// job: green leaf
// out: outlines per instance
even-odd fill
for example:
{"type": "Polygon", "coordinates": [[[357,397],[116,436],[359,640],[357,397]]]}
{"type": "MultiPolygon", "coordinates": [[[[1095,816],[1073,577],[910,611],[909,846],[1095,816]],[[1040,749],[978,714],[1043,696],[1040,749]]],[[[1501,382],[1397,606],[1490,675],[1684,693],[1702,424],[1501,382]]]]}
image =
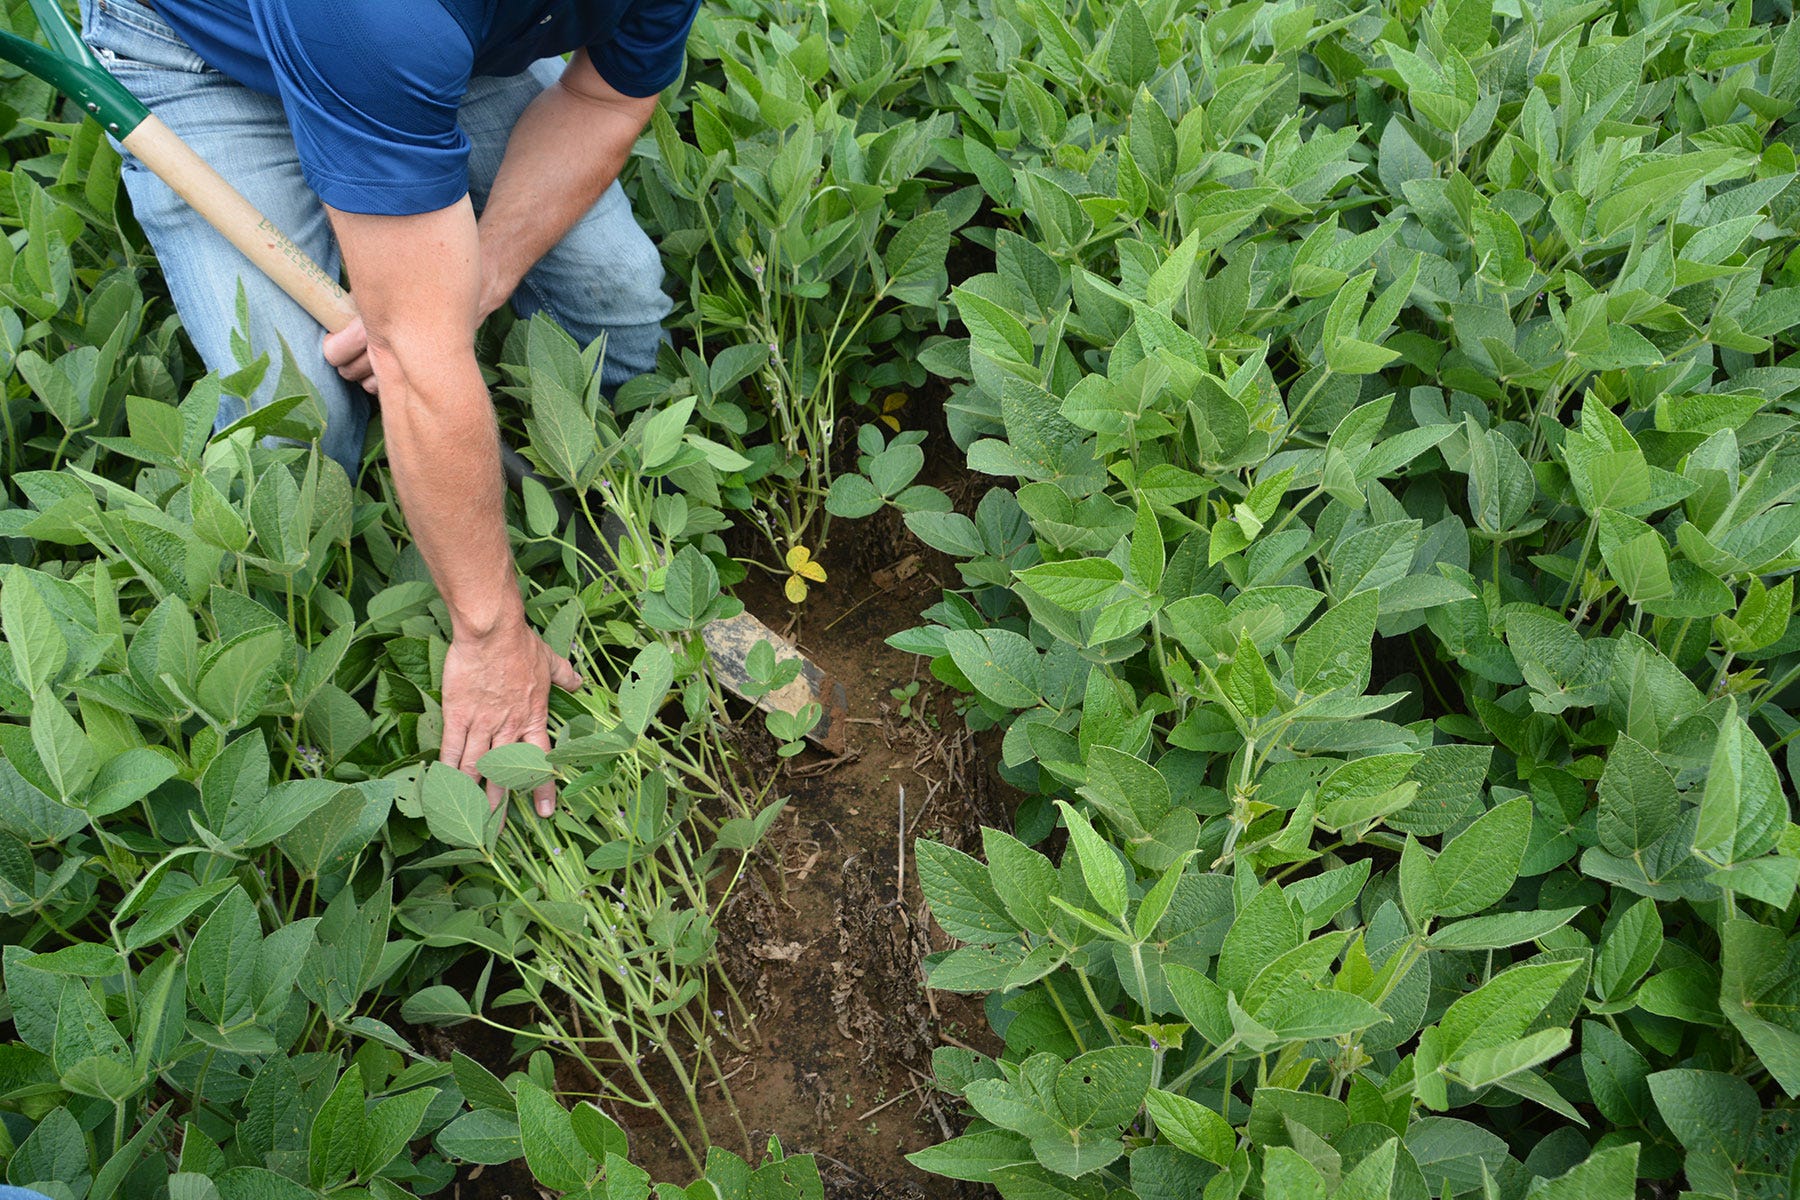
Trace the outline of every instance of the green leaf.
{"type": "Polygon", "coordinates": [[[485,1107],[464,1114],[453,1121],[436,1135],[435,1145],[447,1158],[480,1164],[497,1165],[514,1161],[524,1155],[518,1119],[511,1113],[485,1107]]]}
{"type": "Polygon", "coordinates": [[[1173,801],[1169,783],[1155,767],[1139,758],[1105,746],[1095,745],[1089,750],[1088,783],[1078,790],[1118,829],[1134,839],[1145,839],[1168,812],[1173,801]]]}
{"type": "Polygon", "coordinates": [[[1298,918],[1279,885],[1271,883],[1264,885],[1240,910],[1227,933],[1219,955],[1217,985],[1234,995],[1243,997],[1250,982],[1260,971],[1282,955],[1300,946],[1303,938],[1298,918]]]}
{"type": "Polygon", "coordinates": [[[1774,589],[1765,588],[1760,578],[1752,577],[1747,586],[1745,595],[1734,617],[1714,617],[1715,636],[1732,654],[1747,654],[1763,649],[1781,640],[1787,630],[1793,606],[1794,579],[1786,578],[1774,589]]]}
{"type": "Polygon", "coordinates": [[[832,481],[824,506],[832,515],[847,519],[858,519],[869,516],[878,511],[886,503],[882,493],[864,476],[852,473],[839,476],[832,481]]]}
{"type": "Polygon", "coordinates": [[[512,1093],[501,1080],[484,1066],[460,1051],[452,1051],[451,1065],[457,1084],[469,1104],[474,1107],[496,1109],[508,1113],[516,1113],[516,1102],[512,1093]]]}
{"type": "Polygon", "coordinates": [[[1324,611],[1297,640],[1294,652],[1294,685],[1300,692],[1320,694],[1343,687],[1360,693],[1368,684],[1372,659],[1371,644],[1374,637],[1379,595],[1373,588],[1356,593],[1324,611]]]}
{"type": "Polygon", "coordinates": [[[1446,844],[1431,867],[1438,897],[1437,916],[1452,917],[1473,914],[1499,901],[1513,885],[1530,835],[1533,807],[1528,797],[1520,797],[1495,807],[1446,844]]]}
{"type": "Polygon", "coordinates": [[[401,1009],[402,1018],[410,1024],[451,1024],[472,1016],[471,1006],[462,992],[448,985],[439,984],[426,987],[408,997],[403,1003],[401,1009]]]}
{"type": "Polygon", "coordinates": [[[953,936],[964,942],[991,944],[1014,940],[1018,931],[990,877],[989,868],[969,856],[940,843],[922,839],[915,843],[915,854],[921,889],[938,923],[953,936]]]}
{"type": "Polygon", "coordinates": [[[203,540],[226,551],[234,553],[242,552],[248,545],[249,533],[243,518],[203,474],[197,474],[190,485],[189,490],[194,533],[203,540]]]}
{"type": "Polygon", "coordinates": [[[99,758],[87,735],[68,712],[61,700],[52,695],[48,689],[41,689],[34,697],[30,724],[31,742],[56,797],[72,803],[95,777],[100,767],[99,758]]]}
{"type": "Polygon", "coordinates": [[[899,443],[888,447],[869,461],[869,479],[877,491],[884,497],[891,498],[897,496],[912,482],[924,465],[924,453],[919,446],[909,443],[899,443]]]}
{"type": "Polygon", "coordinates": [[[77,800],[91,817],[108,816],[138,802],[176,774],[178,768],[168,757],[148,748],[141,747],[128,750],[106,761],[95,776],[90,786],[77,800]]]}
{"type": "Polygon", "coordinates": [[[555,534],[561,522],[553,499],[544,484],[535,476],[527,475],[519,482],[525,506],[528,531],[535,537],[548,537],[555,534]]]}
{"type": "Polygon", "coordinates": [[[1640,605],[1670,597],[1675,589],[1671,580],[1667,541],[1659,533],[1643,522],[1608,508],[1601,508],[1596,515],[1600,551],[1609,573],[1633,603],[1640,605]]]}
{"type": "Polygon", "coordinates": [[[1027,1139],[1009,1130],[986,1129],[979,1132],[965,1134],[907,1155],[907,1161],[920,1169],[942,1177],[973,1182],[992,1182],[996,1169],[1035,1162],[1027,1139]]]}
{"type": "Polygon", "coordinates": [[[1057,562],[1045,563],[1017,572],[1017,578],[1030,589],[1058,606],[1074,612],[1083,612],[1100,605],[1110,598],[1124,578],[1122,570],[1109,560],[1097,558],[1076,558],[1057,562]]]}
{"type": "Polygon", "coordinates": [[[1048,935],[1055,913],[1048,900],[1058,889],[1056,870],[1048,858],[1001,830],[983,827],[982,831],[983,843],[992,888],[1008,914],[1021,928],[1040,935],[1048,935]]]}
{"type": "Polygon", "coordinates": [[[439,1093],[439,1089],[426,1087],[412,1090],[380,1101],[368,1112],[358,1169],[359,1176],[366,1179],[374,1176],[401,1155],[418,1130],[432,1102],[439,1093]]]}
{"type": "Polygon", "coordinates": [[[1146,499],[1140,503],[1130,544],[1130,562],[1132,573],[1137,584],[1147,592],[1154,593],[1160,588],[1166,567],[1166,547],[1159,520],[1146,499]]]}
{"type": "Polygon", "coordinates": [[[1417,839],[1409,834],[1404,844],[1399,867],[1399,887],[1401,902],[1407,916],[1416,928],[1422,928],[1437,915],[1440,903],[1438,890],[1429,853],[1417,839]]]}
{"type": "Polygon", "coordinates": [[[1321,783],[1318,793],[1319,823],[1324,828],[1335,831],[1368,824],[1408,806],[1418,793],[1418,783],[1407,781],[1420,756],[1416,752],[1367,756],[1341,764],[1321,783]]]}
{"type": "Polygon", "coordinates": [[[937,299],[948,281],[943,271],[952,240],[949,218],[943,210],[933,208],[903,223],[890,239],[884,255],[884,263],[894,294],[915,304],[929,304],[937,299]]]}
{"type": "Polygon", "coordinates": [[[1153,1088],[1145,1096],[1146,1108],[1161,1133],[1172,1143],[1190,1154],[1221,1166],[1227,1164],[1236,1148],[1237,1137],[1233,1129],[1217,1112],[1182,1095],[1153,1088]]]}
{"type": "MultiPolygon", "coordinates": [[[[311,1183],[317,1189],[334,1188],[347,1180],[356,1168],[364,1150],[366,1137],[364,1105],[365,1095],[360,1065],[354,1062],[340,1078],[313,1121],[308,1143],[308,1172],[311,1183]]],[[[200,969],[197,963],[191,970],[200,969]]]]}
{"type": "Polygon", "coordinates": [[[7,1166],[6,1178],[17,1186],[28,1187],[35,1184],[54,1184],[69,1189],[78,1196],[85,1191],[91,1178],[86,1140],[81,1128],[67,1108],[57,1107],[46,1112],[25,1139],[19,1143],[7,1166]]]}
{"type": "Polygon", "coordinates": [[[1597,828],[1602,847],[1614,855],[1629,856],[1655,843],[1675,822],[1680,802],[1672,779],[1648,749],[1628,735],[1621,733],[1610,752],[1598,787],[1599,801],[1597,828]]]}
{"type": "Polygon", "coordinates": [[[1128,896],[1126,870],[1109,845],[1095,832],[1085,816],[1064,801],[1057,799],[1056,804],[1063,815],[1084,881],[1089,891],[1105,913],[1121,919],[1125,913],[1128,896]]]}
{"type": "Polygon", "coordinates": [[[45,601],[31,581],[31,574],[17,566],[8,568],[0,579],[0,624],[4,629],[17,678],[27,693],[35,693],[54,682],[67,662],[69,647],[45,601]]]}
{"type": "Polygon", "coordinates": [[[1038,704],[1042,665],[1038,651],[1022,635],[1003,629],[953,630],[945,635],[945,645],[958,669],[987,698],[1007,708],[1028,708],[1038,704]]]}
{"type": "Polygon", "coordinates": [[[1500,972],[1483,985],[1452,1002],[1439,1023],[1442,1055],[1447,1062],[1475,1051],[1501,1046],[1520,1038],[1544,1015],[1554,997],[1580,965],[1575,961],[1522,964],[1500,972]]]}
{"type": "Polygon", "coordinates": [[[1119,8],[1112,28],[1107,57],[1108,70],[1112,78],[1134,88],[1149,81],[1159,66],[1158,50],[1149,24],[1143,12],[1133,0],[1126,0],[1119,8]]]}
{"type": "Polygon", "coordinates": [[[441,762],[430,763],[422,782],[421,804],[428,828],[433,836],[454,847],[483,849],[498,829],[498,820],[480,786],[461,771],[441,762]]]}
{"type": "Polygon", "coordinates": [[[1729,697],[1704,787],[1694,839],[1695,852],[1719,865],[1728,865],[1763,854],[1773,847],[1777,831],[1788,819],[1788,806],[1769,755],[1745,723],[1738,718],[1735,697],[1729,697]]]}
{"type": "Polygon", "coordinates": [[[1595,993],[1604,1001],[1619,1001],[1641,979],[1654,963],[1663,946],[1664,935],[1661,917],[1655,902],[1646,898],[1617,913],[1602,938],[1594,975],[1595,993]]]}
{"type": "Polygon", "coordinates": [[[1029,365],[1035,361],[1035,351],[1031,335],[1015,316],[999,304],[959,286],[951,289],[951,297],[965,325],[969,328],[975,349],[986,355],[1021,365],[1029,365]]]}
{"type": "Polygon", "coordinates": [[[652,472],[667,465],[675,458],[681,447],[683,435],[696,404],[696,398],[689,396],[653,414],[644,421],[641,436],[641,467],[646,472],[652,472]]]}
{"type": "Polygon", "coordinates": [[[519,1129],[527,1163],[538,1182],[554,1190],[569,1191],[584,1187],[598,1167],[598,1162],[581,1143],[574,1131],[569,1113],[545,1090],[528,1079],[520,1081],[517,1091],[519,1129]]]}
{"type": "Polygon", "coordinates": [[[283,628],[269,626],[240,634],[212,653],[198,680],[195,696],[200,708],[227,729],[240,727],[259,715],[273,679],[274,672],[285,646],[283,628]]]}
{"type": "Polygon", "coordinates": [[[1280,1196],[1287,1200],[1325,1200],[1328,1185],[1318,1168],[1289,1146],[1275,1145],[1266,1150],[1262,1174],[1262,1183],[1268,1194],[1280,1196]]]}
{"type": "Polygon", "coordinates": [[[190,1001],[202,1017],[221,1030],[244,1021],[253,1007],[256,968],[263,938],[255,908],[240,886],[232,888],[194,935],[189,951],[188,988],[190,1001]]]}
{"type": "Polygon", "coordinates": [[[477,767],[483,777],[491,783],[513,791],[529,790],[555,777],[555,770],[543,749],[528,743],[520,742],[495,747],[480,757],[477,767]]]}
{"type": "Polygon", "coordinates": [[[1790,1098],[1800,1094],[1800,1012],[1795,1003],[1793,982],[1800,953],[1778,930],[1742,918],[1727,921],[1721,933],[1720,1009],[1790,1098]]]}
{"type": "Polygon", "coordinates": [[[1505,533],[1516,529],[1529,513],[1536,494],[1536,484],[1528,466],[1512,442],[1497,430],[1480,430],[1471,414],[1466,418],[1464,427],[1470,450],[1468,486],[1468,503],[1479,528],[1490,533],[1505,533]]]}
{"type": "Polygon", "coordinates": [[[1598,1150],[1582,1163],[1556,1178],[1535,1180],[1526,1194],[1528,1200],[1631,1200],[1637,1193],[1639,1147],[1635,1142],[1598,1150]]]}
{"type": "Polygon", "coordinates": [[[1594,1104],[1608,1120],[1623,1126],[1643,1125],[1651,1110],[1651,1097],[1647,1082],[1649,1061],[1628,1041],[1602,1022],[1586,1021],[1581,1026],[1581,1064],[1594,1104]]]}
{"type": "Polygon", "coordinates": [[[1496,1046],[1484,1047],[1462,1054],[1445,1068],[1445,1073],[1451,1078],[1471,1089],[1490,1085],[1505,1080],[1542,1063],[1567,1049],[1571,1043],[1572,1035],[1568,1029],[1544,1029],[1496,1046]]]}
{"type": "Polygon", "coordinates": [[[1734,1076],[1707,1070],[1676,1069],[1652,1073],[1647,1080],[1658,1114],[1680,1143],[1691,1153],[1718,1154],[1728,1163],[1745,1162],[1762,1108],[1750,1084],[1734,1076]]]}
{"type": "Polygon", "coordinates": [[[1432,933],[1428,942],[1435,949],[1479,950],[1499,949],[1523,944],[1544,937],[1572,921],[1585,910],[1577,906],[1554,910],[1494,914],[1469,918],[1443,926],[1432,933]]]}

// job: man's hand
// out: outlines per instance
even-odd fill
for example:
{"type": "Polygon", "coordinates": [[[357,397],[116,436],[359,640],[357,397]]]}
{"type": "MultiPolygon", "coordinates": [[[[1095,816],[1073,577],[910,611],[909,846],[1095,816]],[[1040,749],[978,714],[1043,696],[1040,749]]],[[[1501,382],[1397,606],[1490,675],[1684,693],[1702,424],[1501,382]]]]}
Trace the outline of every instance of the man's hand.
{"type": "MultiPolygon", "coordinates": [[[[523,741],[548,751],[547,707],[550,684],[571,691],[582,686],[582,680],[567,660],[553,652],[527,625],[509,624],[486,638],[469,635],[454,638],[445,660],[443,684],[443,737],[439,759],[481,782],[477,761],[491,748],[523,741]]],[[[537,815],[549,817],[555,808],[555,784],[545,783],[533,793],[537,815]]],[[[505,801],[506,790],[490,782],[486,789],[491,808],[505,801]]]]}
{"type": "Polygon", "coordinates": [[[343,329],[327,335],[323,342],[323,357],[348,381],[358,384],[369,394],[378,395],[378,382],[368,351],[368,336],[360,315],[343,329]]]}

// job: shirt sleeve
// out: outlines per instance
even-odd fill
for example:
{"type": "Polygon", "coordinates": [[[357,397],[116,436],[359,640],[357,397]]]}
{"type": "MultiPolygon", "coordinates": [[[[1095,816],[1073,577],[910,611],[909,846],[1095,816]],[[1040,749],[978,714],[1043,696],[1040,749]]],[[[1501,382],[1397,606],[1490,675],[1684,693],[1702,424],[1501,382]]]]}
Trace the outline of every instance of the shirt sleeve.
{"type": "Polygon", "coordinates": [[[588,46],[590,58],[601,77],[616,90],[629,96],[646,97],[658,93],[678,79],[685,64],[687,38],[699,7],[699,0],[638,0],[622,15],[610,38],[588,46]]]}
{"type": "Polygon", "coordinates": [[[467,34],[438,0],[303,0],[249,0],[256,29],[272,67],[305,178],[326,205],[351,213],[407,215],[436,211],[459,201],[467,192],[469,144],[456,119],[473,66],[474,49],[467,34]]]}

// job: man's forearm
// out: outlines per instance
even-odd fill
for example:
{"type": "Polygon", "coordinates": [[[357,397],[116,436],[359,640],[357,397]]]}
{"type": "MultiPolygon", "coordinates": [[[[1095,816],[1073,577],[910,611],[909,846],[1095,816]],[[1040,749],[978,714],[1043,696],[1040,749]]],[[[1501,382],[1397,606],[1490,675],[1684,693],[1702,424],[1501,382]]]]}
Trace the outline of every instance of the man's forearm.
{"type": "Polygon", "coordinates": [[[588,212],[617,177],[654,107],[655,98],[633,99],[610,91],[580,54],[562,80],[539,95],[516,123],[479,224],[481,275],[480,311],[484,316],[506,302],[528,271],[588,212]]]}
{"type": "Polygon", "coordinates": [[[383,430],[390,464],[408,526],[449,609],[454,637],[480,639],[522,625],[524,616],[505,524],[497,431],[492,406],[471,350],[462,355],[418,369],[387,370],[383,390],[383,430]]]}

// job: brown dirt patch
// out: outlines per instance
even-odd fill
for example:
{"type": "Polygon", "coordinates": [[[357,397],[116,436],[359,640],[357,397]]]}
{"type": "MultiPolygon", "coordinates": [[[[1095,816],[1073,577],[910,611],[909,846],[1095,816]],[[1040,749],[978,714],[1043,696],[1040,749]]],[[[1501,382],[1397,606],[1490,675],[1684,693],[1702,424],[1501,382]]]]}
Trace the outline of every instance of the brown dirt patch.
{"type": "MultiPolygon", "coordinates": [[[[979,844],[979,825],[1005,822],[1008,813],[991,775],[990,756],[964,728],[948,690],[931,678],[924,662],[885,645],[886,636],[920,623],[918,614],[941,594],[943,564],[895,522],[878,518],[862,528],[838,524],[825,559],[831,582],[814,590],[792,632],[807,655],[847,690],[847,753],[835,760],[811,751],[791,761],[778,788],[790,800],[722,921],[720,954],[756,1017],[760,1044],[725,1064],[743,1119],[758,1147],[774,1134],[788,1151],[816,1153],[833,1200],[913,1200],[986,1194],[984,1189],[924,1175],[903,1157],[958,1132],[957,1108],[929,1088],[931,1050],[948,1040],[993,1050],[979,1000],[925,991],[920,959],[950,944],[931,921],[918,887],[912,841],[925,836],[967,849],[979,844]]],[[[686,1162],[657,1129],[639,1125],[635,1154],[658,1180],[686,1180],[686,1162]]],[[[779,630],[795,616],[774,580],[754,578],[737,591],[751,611],[779,630]]],[[[755,762],[772,753],[759,721],[743,720],[738,737],[740,752],[755,762]]],[[[717,1102],[707,1121],[722,1139],[731,1127],[717,1102]]]]}

